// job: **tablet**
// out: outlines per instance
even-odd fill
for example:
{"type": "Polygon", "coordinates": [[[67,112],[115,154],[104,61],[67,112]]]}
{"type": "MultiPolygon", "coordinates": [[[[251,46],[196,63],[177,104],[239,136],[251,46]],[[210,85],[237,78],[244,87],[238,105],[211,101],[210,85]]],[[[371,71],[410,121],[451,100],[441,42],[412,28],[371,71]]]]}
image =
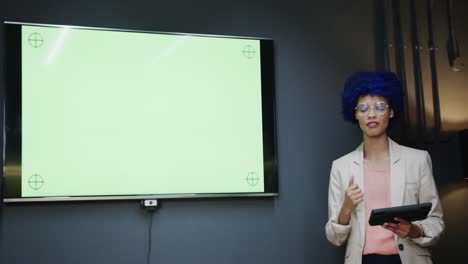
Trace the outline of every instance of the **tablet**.
{"type": "Polygon", "coordinates": [[[378,225],[382,225],[387,222],[398,223],[394,218],[398,217],[406,220],[412,222],[412,221],[421,220],[425,219],[431,209],[432,205],[431,203],[424,203],[420,204],[417,204],[393,207],[376,209],[372,210],[369,220],[369,224],[372,226],[378,225]]]}

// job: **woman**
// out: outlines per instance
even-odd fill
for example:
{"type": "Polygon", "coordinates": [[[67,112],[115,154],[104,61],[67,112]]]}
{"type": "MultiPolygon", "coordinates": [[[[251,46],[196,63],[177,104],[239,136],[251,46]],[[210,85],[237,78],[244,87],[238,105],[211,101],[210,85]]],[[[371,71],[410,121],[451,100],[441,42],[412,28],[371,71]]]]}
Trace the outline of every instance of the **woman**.
{"type": "Polygon", "coordinates": [[[333,162],[330,176],[328,204],[329,219],[326,225],[326,234],[329,241],[338,246],[347,242],[345,262],[354,264],[383,263],[401,263],[405,264],[432,263],[427,247],[435,244],[444,230],[443,214],[432,173],[431,159],[427,152],[399,145],[387,137],[387,131],[402,113],[403,95],[400,83],[395,74],[388,72],[359,72],[352,75],[346,82],[342,97],[342,112],[345,120],[357,124],[362,131],[363,142],[357,149],[333,162]],[[422,203],[431,202],[432,207],[427,218],[421,221],[409,222],[404,219],[395,219],[398,223],[386,223],[381,226],[369,226],[368,221],[372,209],[422,203]]]}

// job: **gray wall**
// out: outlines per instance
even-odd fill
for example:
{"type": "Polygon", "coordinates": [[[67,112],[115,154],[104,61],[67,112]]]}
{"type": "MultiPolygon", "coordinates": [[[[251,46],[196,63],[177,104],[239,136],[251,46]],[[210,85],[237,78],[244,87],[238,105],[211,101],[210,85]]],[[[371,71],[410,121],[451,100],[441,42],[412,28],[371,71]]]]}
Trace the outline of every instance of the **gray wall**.
{"type": "MultiPolygon", "coordinates": [[[[380,60],[375,55],[375,23],[374,0],[331,0],[312,3],[297,0],[285,1],[218,1],[214,0],[144,1],[61,1],[47,0],[43,1],[17,0],[0,4],[0,16],[3,20],[181,32],[268,37],[275,39],[276,61],[277,119],[280,197],[270,199],[165,200],[153,218],[151,257],[153,263],[342,263],[343,249],[334,247],[325,239],[324,228],[327,218],[327,189],[331,161],[354,148],[360,141],[360,131],[340,120],[339,96],[344,78],[356,69],[374,69],[380,60]]],[[[101,202],[5,205],[1,212],[2,227],[0,237],[1,248],[0,263],[145,263],[150,216],[135,202],[101,202]]],[[[3,44],[3,31],[0,31],[0,48],[3,44]]]]}

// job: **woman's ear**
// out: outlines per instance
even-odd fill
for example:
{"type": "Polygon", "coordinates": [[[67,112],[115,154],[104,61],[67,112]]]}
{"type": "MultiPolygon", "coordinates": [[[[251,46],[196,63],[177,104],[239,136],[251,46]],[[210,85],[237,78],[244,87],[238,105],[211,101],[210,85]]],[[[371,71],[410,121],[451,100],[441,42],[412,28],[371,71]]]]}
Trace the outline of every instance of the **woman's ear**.
{"type": "Polygon", "coordinates": [[[390,112],[390,118],[393,118],[394,114],[393,108],[390,112]]]}

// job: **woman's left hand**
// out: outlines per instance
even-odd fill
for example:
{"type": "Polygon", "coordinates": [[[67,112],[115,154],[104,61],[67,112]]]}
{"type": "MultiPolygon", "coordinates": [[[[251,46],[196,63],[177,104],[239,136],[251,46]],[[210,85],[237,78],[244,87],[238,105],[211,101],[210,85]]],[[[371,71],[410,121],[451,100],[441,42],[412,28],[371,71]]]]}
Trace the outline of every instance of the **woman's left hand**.
{"type": "Polygon", "coordinates": [[[392,232],[402,238],[410,237],[412,238],[416,238],[421,236],[421,232],[420,228],[416,225],[404,219],[400,218],[395,218],[395,220],[399,223],[384,223],[382,227],[392,232]]]}

